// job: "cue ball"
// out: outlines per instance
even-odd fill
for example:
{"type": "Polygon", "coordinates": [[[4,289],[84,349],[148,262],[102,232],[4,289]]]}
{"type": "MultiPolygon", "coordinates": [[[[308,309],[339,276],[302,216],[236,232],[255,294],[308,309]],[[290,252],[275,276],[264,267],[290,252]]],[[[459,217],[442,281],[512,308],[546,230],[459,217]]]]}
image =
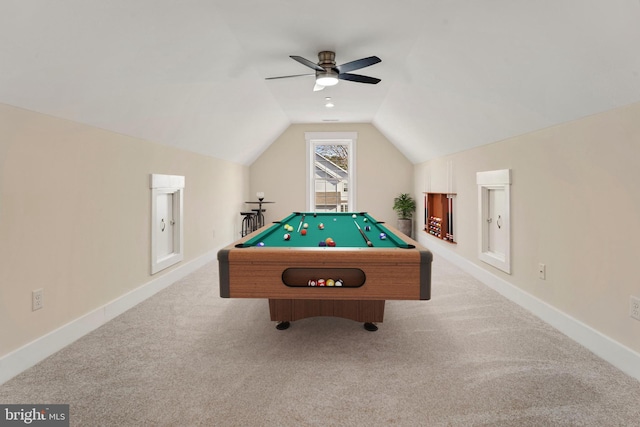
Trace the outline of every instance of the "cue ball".
{"type": "Polygon", "coordinates": [[[353,219],[356,219],[357,217],[356,213],[355,215],[354,213],[352,216],[353,219]]]}
{"type": "Polygon", "coordinates": [[[309,224],[308,226],[308,223],[304,223],[303,226],[303,228],[306,228],[304,229],[308,228],[309,224]]]}
{"type": "Polygon", "coordinates": [[[306,229],[302,229],[304,230],[301,230],[300,234],[304,236],[305,235],[307,234],[307,230],[306,229]]]}
{"type": "Polygon", "coordinates": [[[387,237],[385,233],[380,233],[380,234],[379,238],[383,240],[387,238],[385,237],[387,237]]]}
{"type": "Polygon", "coordinates": [[[290,240],[290,236],[291,238],[290,234],[286,233],[285,235],[284,233],[284,240],[290,240]]]}

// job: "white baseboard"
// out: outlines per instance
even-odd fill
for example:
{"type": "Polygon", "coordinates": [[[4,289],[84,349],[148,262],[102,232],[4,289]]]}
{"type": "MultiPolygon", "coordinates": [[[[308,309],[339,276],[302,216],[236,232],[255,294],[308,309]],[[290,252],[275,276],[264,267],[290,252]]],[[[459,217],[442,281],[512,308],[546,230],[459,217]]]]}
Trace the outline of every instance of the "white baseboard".
{"type": "Polygon", "coordinates": [[[193,260],[183,264],[169,272],[146,283],[97,309],[90,312],[62,326],[0,358],[0,385],[65,347],[90,332],[94,330],[148,298],[208,263],[216,259],[217,250],[213,250],[193,260]]]}
{"type": "Polygon", "coordinates": [[[439,244],[429,241],[430,236],[419,236],[418,241],[430,250],[458,267],[510,300],[524,308],[603,359],[627,374],[640,380],[640,354],[554,307],[493,274],[452,251],[439,244]]]}

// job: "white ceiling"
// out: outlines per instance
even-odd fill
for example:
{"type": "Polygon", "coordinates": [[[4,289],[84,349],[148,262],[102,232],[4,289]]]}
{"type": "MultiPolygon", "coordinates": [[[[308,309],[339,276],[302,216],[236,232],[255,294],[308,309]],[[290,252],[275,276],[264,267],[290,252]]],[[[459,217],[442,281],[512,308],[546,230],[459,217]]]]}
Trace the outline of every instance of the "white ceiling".
{"type": "Polygon", "coordinates": [[[640,0],[405,0],[398,2],[379,0],[237,0],[58,0],[1,0],[0,5],[0,102],[244,164],[249,164],[292,123],[371,122],[414,163],[477,146],[640,101],[640,0]],[[338,64],[373,55],[379,56],[383,62],[354,72],[383,79],[377,86],[343,81],[336,86],[314,93],[312,76],[266,81],[266,77],[306,73],[312,71],[288,57],[297,54],[315,62],[320,50],[335,50],[338,64]],[[324,97],[330,96],[337,107],[327,110],[324,97]]]}

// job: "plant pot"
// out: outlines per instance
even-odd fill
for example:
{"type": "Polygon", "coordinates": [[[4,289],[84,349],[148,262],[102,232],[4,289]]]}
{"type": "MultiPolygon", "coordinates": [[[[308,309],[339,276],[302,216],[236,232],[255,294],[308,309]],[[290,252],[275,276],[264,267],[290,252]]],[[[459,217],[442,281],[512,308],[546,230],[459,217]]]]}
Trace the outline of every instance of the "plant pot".
{"type": "Polygon", "coordinates": [[[398,230],[403,233],[409,237],[413,236],[412,235],[412,219],[398,219],[398,230]]]}

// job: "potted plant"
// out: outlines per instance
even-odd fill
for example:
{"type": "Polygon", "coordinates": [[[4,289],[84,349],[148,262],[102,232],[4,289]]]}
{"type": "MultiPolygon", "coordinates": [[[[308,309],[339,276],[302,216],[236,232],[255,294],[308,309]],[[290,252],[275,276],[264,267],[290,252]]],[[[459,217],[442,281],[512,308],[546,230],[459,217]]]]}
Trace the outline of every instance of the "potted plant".
{"type": "Polygon", "coordinates": [[[415,200],[407,193],[403,193],[394,199],[393,211],[394,209],[398,215],[398,230],[410,237],[412,233],[412,217],[416,207],[415,200]]]}

